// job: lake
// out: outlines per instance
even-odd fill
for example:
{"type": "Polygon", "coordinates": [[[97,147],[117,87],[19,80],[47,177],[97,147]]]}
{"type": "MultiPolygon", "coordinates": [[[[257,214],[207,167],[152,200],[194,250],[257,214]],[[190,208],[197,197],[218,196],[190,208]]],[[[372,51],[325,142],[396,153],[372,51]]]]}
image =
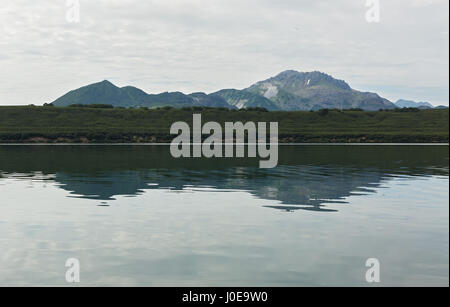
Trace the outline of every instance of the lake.
{"type": "Polygon", "coordinates": [[[66,286],[66,259],[73,258],[80,260],[80,286],[378,286],[449,286],[449,146],[281,146],[279,156],[279,166],[274,169],[258,169],[258,159],[172,159],[167,146],[0,146],[0,286],[66,286]],[[380,263],[380,284],[369,284],[366,280],[366,260],[375,257],[380,263]]]}

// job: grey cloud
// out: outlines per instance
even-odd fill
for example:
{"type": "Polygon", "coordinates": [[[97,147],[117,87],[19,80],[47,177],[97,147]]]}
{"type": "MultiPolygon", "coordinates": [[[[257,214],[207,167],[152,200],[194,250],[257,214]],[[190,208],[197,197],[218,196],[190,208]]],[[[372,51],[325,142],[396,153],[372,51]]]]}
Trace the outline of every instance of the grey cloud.
{"type": "Polygon", "coordinates": [[[306,1],[302,0],[271,1],[267,0],[225,0],[221,1],[199,0],[171,0],[163,1],[113,0],[81,1],[81,23],[71,25],[65,21],[65,1],[44,0],[33,2],[22,0],[0,0],[0,64],[2,68],[0,87],[17,89],[13,91],[0,91],[0,104],[44,103],[52,100],[73,88],[114,76],[117,85],[135,85],[149,92],[176,90],[188,92],[203,91],[207,92],[229,87],[242,88],[286,69],[325,71],[363,90],[377,88],[382,84],[400,89],[380,88],[392,100],[407,97],[419,100],[428,100],[436,104],[448,104],[448,0],[382,0],[381,24],[368,24],[365,20],[365,0],[306,1]],[[408,89],[416,87],[424,89],[412,95],[408,89]],[[447,90],[435,92],[436,87],[447,90]]]}

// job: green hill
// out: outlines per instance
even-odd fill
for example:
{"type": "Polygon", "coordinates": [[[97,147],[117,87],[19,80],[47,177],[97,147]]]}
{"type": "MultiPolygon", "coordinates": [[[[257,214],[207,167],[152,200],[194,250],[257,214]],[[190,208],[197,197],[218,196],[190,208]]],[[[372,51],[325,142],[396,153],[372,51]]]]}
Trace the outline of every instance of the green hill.
{"type": "Polygon", "coordinates": [[[397,108],[394,104],[374,93],[367,93],[354,90],[344,81],[336,79],[326,74],[319,72],[309,72],[303,73],[290,70],[263,81],[258,82],[246,89],[241,90],[233,89],[224,89],[208,95],[204,93],[194,93],[189,95],[179,92],[167,92],[159,94],[149,94],[137,88],[129,86],[120,88],[108,81],[104,81],[86,86],[72,91],[55,100],[52,104],[56,106],[107,104],[117,107],[141,107],[154,108],[168,106],[177,108],[197,106],[233,109],[254,108],[264,108],[270,111],[287,111],[333,109],[348,109],[357,108],[369,111],[376,111],[382,109],[392,109],[397,108]]]}
{"type": "Polygon", "coordinates": [[[167,92],[159,94],[148,94],[137,88],[129,86],[120,88],[106,80],[101,82],[93,84],[71,91],[63,96],[51,103],[55,106],[60,106],[81,105],[108,104],[117,107],[143,107],[154,108],[168,106],[180,108],[181,107],[197,106],[220,107],[230,107],[224,100],[219,97],[212,97],[202,93],[197,93],[190,95],[186,95],[180,92],[167,92]]]}
{"type": "Polygon", "coordinates": [[[290,143],[305,142],[352,142],[360,143],[383,142],[406,142],[411,143],[448,142],[449,128],[449,109],[420,110],[416,109],[398,109],[389,111],[369,112],[354,110],[321,110],[316,112],[292,111],[281,111],[268,112],[253,110],[233,110],[204,108],[200,107],[176,109],[132,109],[77,107],[0,107],[0,142],[7,143],[84,143],[89,142],[93,143],[104,142],[110,143],[145,142],[168,142],[174,137],[169,134],[172,123],[179,121],[192,122],[193,113],[201,113],[203,122],[214,121],[224,124],[226,122],[278,122],[280,142],[290,143]]]}
{"type": "Polygon", "coordinates": [[[354,90],[344,81],[335,79],[329,75],[319,72],[310,72],[304,73],[293,71],[285,71],[275,77],[257,83],[245,90],[249,92],[266,97],[276,104],[281,110],[315,110],[328,108],[329,109],[348,109],[357,108],[369,111],[376,111],[380,109],[394,109],[395,105],[389,101],[380,97],[374,93],[365,93],[354,90]]]}
{"type": "Polygon", "coordinates": [[[211,94],[211,96],[218,96],[224,99],[228,104],[233,106],[238,109],[251,108],[264,108],[270,111],[281,110],[277,105],[268,99],[262,96],[249,92],[240,90],[230,89],[225,89],[211,94]]]}

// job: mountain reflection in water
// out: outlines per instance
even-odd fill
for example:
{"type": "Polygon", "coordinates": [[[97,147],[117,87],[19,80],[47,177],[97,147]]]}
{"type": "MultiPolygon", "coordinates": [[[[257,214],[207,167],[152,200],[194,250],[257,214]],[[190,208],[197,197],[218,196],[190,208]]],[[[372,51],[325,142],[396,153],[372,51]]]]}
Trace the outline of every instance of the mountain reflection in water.
{"type": "Polygon", "coordinates": [[[447,146],[290,146],[280,147],[279,167],[272,169],[258,169],[258,159],[174,159],[170,156],[169,147],[153,146],[0,146],[0,181],[4,178],[53,181],[61,188],[70,192],[71,196],[100,201],[100,206],[111,206],[117,196],[137,196],[150,189],[163,189],[176,192],[199,191],[245,191],[260,199],[278,201],[277,205],[266,207],[285,211],[307,210],[311,211],[332,212],[337,210],[327,209],[326,204],[335,203],[346,204],[345,199],[351,195],[372,193],[388,179],[395,177],[407,177],[437,175],[448,176],[448,160],[449,154],[447,146]]]}

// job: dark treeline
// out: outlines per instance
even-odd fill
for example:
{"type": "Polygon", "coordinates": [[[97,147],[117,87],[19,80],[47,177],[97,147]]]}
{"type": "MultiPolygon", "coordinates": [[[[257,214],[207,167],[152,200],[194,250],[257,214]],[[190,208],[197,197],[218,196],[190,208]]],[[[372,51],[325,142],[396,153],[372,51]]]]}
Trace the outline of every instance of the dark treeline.
{"type": "Polygon", "coordinates": [[[192,124],[192,114],[202,114],[202,122],[214,121],[223,124],[227,122],[279,122],[279,142],[292,143],[305,143],[312,142],[329,143],[333,142],[356,143],[385,142],[429,143],[448,142],[449,126],[449,116],[448,109],[423,110],[415,109],[398,109],[386,111],[366,112],[358,109],[348,110],[337,110],[301,111],[289,112],[283,111],[269,112],[262,108],[231,110],[223,108],[192,107],[179,109],[168,107],[153,109],[142,108],[136,109],[114,108],[108,105],[75,106],[67,107],[53,107],[49,105],[42,107],[33,106],[13,107],[0,107],[0,142],[5,143],[135,143],[170,142],[175,136],[169,134],[170,128],[174,122],[183,121],[192,124]]]}

